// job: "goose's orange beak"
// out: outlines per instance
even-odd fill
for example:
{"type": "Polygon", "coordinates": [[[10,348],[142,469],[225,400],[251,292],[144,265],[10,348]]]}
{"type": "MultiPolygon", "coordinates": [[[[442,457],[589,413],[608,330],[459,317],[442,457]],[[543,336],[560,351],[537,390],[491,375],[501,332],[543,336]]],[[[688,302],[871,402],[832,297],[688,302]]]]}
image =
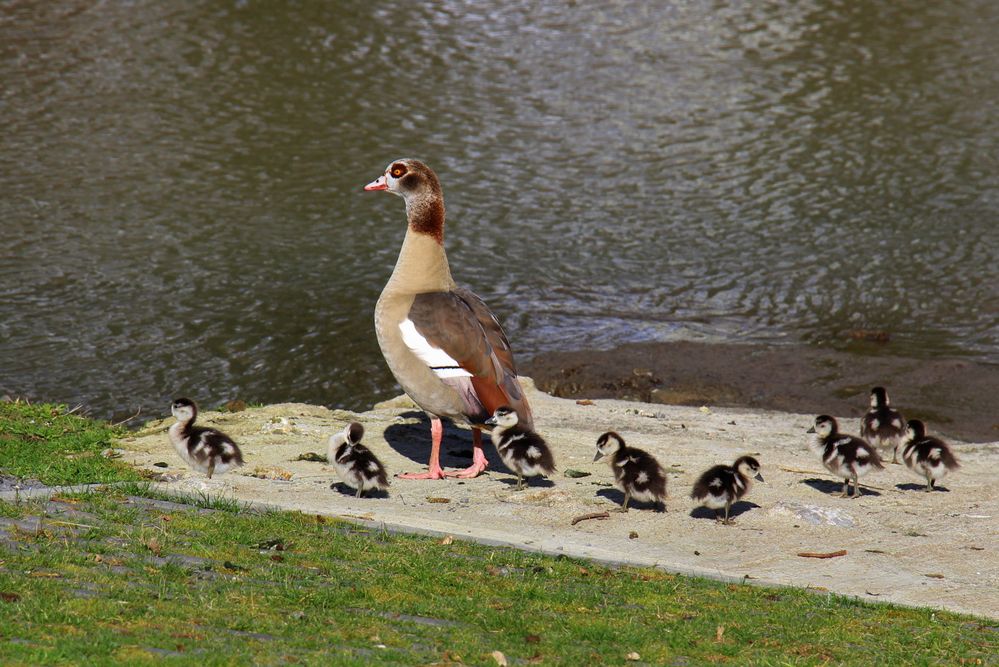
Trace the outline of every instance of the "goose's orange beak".
{"type": "Polygon", "coordinates": [[[386,178],[383,174],[382,176],[363,187],[364,191],[370,191],[387,190],[388,188],[386,178]]]}

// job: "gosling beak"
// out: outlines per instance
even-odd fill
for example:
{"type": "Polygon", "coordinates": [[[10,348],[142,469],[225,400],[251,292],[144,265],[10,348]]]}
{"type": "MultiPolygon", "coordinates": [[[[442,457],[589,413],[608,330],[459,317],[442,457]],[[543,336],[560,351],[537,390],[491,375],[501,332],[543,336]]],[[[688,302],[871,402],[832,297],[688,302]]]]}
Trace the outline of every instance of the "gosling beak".
{"type": "Polygon", "coordinates": [[[497,424],[497,420],[495,416],[485,419],[484,424],[487,425],[494,426],[497,424]]]}
{"type": "Polygon", "coordinates": [[[388,187],[385,175],[379,176],[379,178],[363,187],[364,191],[370,191],[387,190],[388,187]]]}
{"type": "Polygon", "coordinates": [[[764,482],[765,484],[765,481],[761,473],[757,473],[755,476],[755,479],[760,482],[764,482]]]}
{"type": "Polygon", "coordinates": [[[599,460],[603,457],[603,453],[599,451],[597,451],[593,459],[594,463],[595,462],[599,460]]]}
{"type": "Polygon", "coordinates": [[[812,434],[816,433],[815,427],[813,426],[806,431],[806,433],[812,434]]]}

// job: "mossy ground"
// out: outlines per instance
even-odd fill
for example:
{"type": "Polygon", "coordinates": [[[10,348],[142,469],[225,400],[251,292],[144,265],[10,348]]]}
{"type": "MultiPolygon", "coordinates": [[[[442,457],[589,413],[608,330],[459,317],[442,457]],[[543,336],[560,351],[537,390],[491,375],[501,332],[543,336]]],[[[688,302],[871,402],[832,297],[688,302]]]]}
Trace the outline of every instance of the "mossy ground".
{"type": "Polygon", "coordinates": [[[511,664],[625,664],[632,652],[647,664],[961,664],[997,664],[999,628],[982,620],[945,613],[870,604],[799,590],[725,584],[646,569],[611,569],[584,562],[454,541],[392,534],[302,514],[206,509],[105,491],[42,502],[0,505],[0,636],[0,661],[4,664],[150,664],[169,656],[173,664],[359,664],[494,663],[491,652],[500,650],[511,664]]]}
{"type": "Polygon", "coordinates": [[[48,486],[90,483],[102,483],[126,480],[136,480],[141,478],[135,470],[102,454],[113,446],[114,437],[121,434],[121,430],[105,422],[93,420],[67,412],[65,406],[16,402],[0,402],[0,473],[20,479],[32,479],[48,486]]]}

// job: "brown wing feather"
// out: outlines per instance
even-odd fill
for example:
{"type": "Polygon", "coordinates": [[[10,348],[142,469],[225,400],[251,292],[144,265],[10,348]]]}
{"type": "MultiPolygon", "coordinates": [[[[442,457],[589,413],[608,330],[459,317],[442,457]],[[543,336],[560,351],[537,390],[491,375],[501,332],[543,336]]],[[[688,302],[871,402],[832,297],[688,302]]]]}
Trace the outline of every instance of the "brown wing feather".
{"type": "MultiPolygon", "coordinates": [[[[432,345],[444,351],[472,376],[470,380],[477,399],[488,415],[471,414],[467,416],[477,420],[486,418],[497,408],[505,404],[517,410],[521,424],[528,428],[533,428],[533,416],[517,377],[511,348],[502,327],[481,298],[466,289],[458,288],[450,292],[421,293],[415,297],[409,316],[417,331],[432,345]]],[[[468,406],[474,410],[477,406],[468,406]]]]}

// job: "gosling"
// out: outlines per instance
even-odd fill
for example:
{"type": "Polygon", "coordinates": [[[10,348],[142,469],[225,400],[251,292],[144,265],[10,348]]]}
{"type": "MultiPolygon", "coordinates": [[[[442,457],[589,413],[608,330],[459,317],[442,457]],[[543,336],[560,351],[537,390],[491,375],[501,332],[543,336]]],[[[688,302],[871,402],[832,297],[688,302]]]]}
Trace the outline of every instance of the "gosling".
{"type": "Polygon", "coordinates": [[[173,401],[171,408],[172,415],[178,420],[168,430],[169,440],[178,454],[193,470],[206,474],[209,480],[215,474],[222,474],[236,467],[242,466],[244,462],[240,448],[228,435],[214,428],[194,426],[198,411],[197,403],[187,398],[179,398],[173,401]]]}
{"type": "Polygon", "coordinates": [[[597,450],[593,460],[597,461],[606,455],[614,475],[616,484],[625,494],[623,505],[618,511],[627,512],[629,502],[633,498],[641,502],[655,502],[662,511],[666,511],[665,499],[667,495],[666,487],[667,481],[665,472],[657,460],[651,455],[643,450],[628,446],[618,433],[611,431],[603,434],[597,440],[597,450]]]}
{"type": "Polygon", "coordinates": [[[504,464],[518,475],[516,490],[524,489],[524,478],[542,475],[547,476],[556,471],[552,451],[543,438],[535,432],[520,425],[518,413],[509,406],[501,406],[495,410],[493,416],[486,420],[484,424],[493,426],[491,438],[504,464]]]}
{"type": "Polygon", "coordinates": [[[874,470],[880,470],[884,467],[876,449],[863,439],[840,433],[835,419],[827,415],[821,415],[816,418],[814,426],[807,431],[816,435],[810,445],[811,449],[820,455],[826,468],[835,475],[844,478],[844,486],[840,497],[847,497],[851,478],[854,484],[851,498],[859,497],[859,478],[874,470]]]}
{"type": "Polygon", "coordinates": [[[732,465],[716,465],[702,474],[694,485],[691,498],[703,505],[716,511],[716,520],[726,526],[732,523],[729,514],[732,504],[746,495],[750,489],[753,479],[763,482],[760,463],[753,456],[743,456],[736,459],[732,465]],[[724,520],[718,512],[724,507],[724,520]]]}
{"type": "Polygon", "coordinates": [[[356,489],[355,497],[360,498],[367,490],[386,491],[389,486],[387,471],[382,463],[367,447],[360,443],[364,433],[364,426],[357,422],[351,422],[344,430],[331,436],[328,441],[328,460],[334,467],[341,480],[349,486],[356,489]]]}
{"type": "Polygon", "coordinates": [[[947,475],[951,471],[958,469],[960,465],[950,448],[945,442],[938,438],[926,435],[925,425],[920,419],[910,419],[907,424],[907,429],[902,448],[902,458],[908,468],[917,474],[925,477],[927,484],[924,491],[931,492],[934,488],[934,484],[947,475]]]}

